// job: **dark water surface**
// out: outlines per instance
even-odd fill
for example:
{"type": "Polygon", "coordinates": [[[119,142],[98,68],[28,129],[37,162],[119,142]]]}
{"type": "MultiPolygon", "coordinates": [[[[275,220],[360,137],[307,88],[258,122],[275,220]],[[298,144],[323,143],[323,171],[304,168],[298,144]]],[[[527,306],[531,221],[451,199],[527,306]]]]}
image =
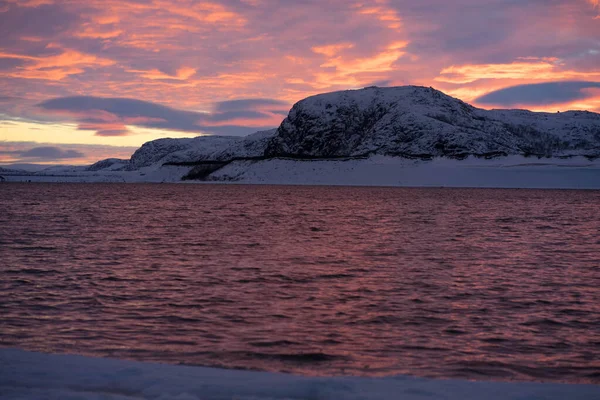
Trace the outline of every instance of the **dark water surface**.
{"type": "Polygon", "coordinates": [[[600,383],[600,191],[569,191],[253,186],[79,184],[1,184],[0,193],[0,346],[174,363],[293,372],[312,375],[411,375],[478,379],[529,380],[600,383]]]}

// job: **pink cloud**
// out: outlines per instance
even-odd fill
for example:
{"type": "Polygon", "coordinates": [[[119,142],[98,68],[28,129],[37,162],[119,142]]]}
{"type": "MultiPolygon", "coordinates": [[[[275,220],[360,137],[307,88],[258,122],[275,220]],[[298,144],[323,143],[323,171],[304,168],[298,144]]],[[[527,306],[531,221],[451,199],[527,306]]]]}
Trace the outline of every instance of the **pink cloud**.
{"type": "MultiPolygon", "coordinates": [[[[138,99],[201,115],[183,125],[193,136],[197,125],[203,128],[219,126],[225,134],[227,126],[244,124],[253,127],[278,125],[282,117],[280,110],[252,108],[207,119],[218,102],[236,99],[277,98],[289,104],[316,93],[360,87],[374,84],[413,84],[430,85],[469,101],[503,88],[530,83],[571,80],[600,81],[600,25],[596,19],[599,3],[595,0],[557,0],[551,8],[539,1],[525,0],[519,3],[492,0],[420,1],[399,0],[295,2],[281,0],[211,1],[165,1],[91,0],[87,1],[11,0],[0,11],[0,24],[11,28],[0,40],[0,89],[4,95],[20,99],[8,104],[3,103],[0,111],[16,116],[28,115],[31,104],[51,99],[75,96],[138,99]]],[[[53,110],[53,116],[90,128],[95,122],[96,132],[125,133],[128,125],[146,126],[160,125],[160,121],[127,119],[132,117],[87,113],[83,115],[53,110]]],[[[597,107],[591,103],[570,103],[574,107],[597,107]]]]}

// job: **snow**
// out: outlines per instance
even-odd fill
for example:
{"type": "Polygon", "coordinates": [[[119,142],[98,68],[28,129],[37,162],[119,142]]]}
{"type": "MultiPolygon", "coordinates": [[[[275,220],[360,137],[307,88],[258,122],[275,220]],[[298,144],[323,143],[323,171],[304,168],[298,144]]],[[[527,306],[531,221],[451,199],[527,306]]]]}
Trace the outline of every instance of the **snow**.
{"type": "Polygon", "coordinates": [[[600,398],[600,386],[559,384],[500,382],[479,382],[452,380],[436,380],[401,376],[381,378],[335,377],[304,377],[283,374],[184,366],[178,366],[68,355],[58,355],[35,353],[14,349],[0,349],[0,399],[13,400],[45,399],[50,400],[131,400],[135,399],[158,400],[223,400],[228,399],[247,400],[338,399],[353,400],[364,399],[375,400],[392,399],[415,400],[433,399],[456,400],[482,399],[493,400],[555,400],[561,399],[579,400],[600,398]]]}
{"type": "Polygon", "coordinates": [[[431,161],[412,160],[395,157],[375,156],[362,160],[336,161],[304,161],[279,159],[254,162],[242,161],[232,163],[212,174],[210,178],[224,180],[228,179],[242,183],[328,185],[387,186],[414,187],[469,187],[587,189],[600,189],[600,160],[590,161],[583,157],[577,157],[569,159],[541,159],[512,156],[488,160],[471,157],[464,160],[437,158],[431,161]]]}
{"type": "Polygon", "coordinates": [[[146,143],[132,155],[129,169],[137,169],[154,165],[168,163],[194,162],[202,160],[227,160],[237,157],[255,157],[263,155],[268,142],[275,133],[276,129],[265,131],[260,131],[244,137],[224,136],[201,136],[194,138],[175,139],[167,138],[151,141],[146,143]]]}
{"type": "Polygon", "coordinates": [[[126,160],[114,158],[104,159],[93,164],[85,169],[88,171],[111,170],[109,171],[121,170],[126,169],[129,164],[129,160],[126,160]]]}
{"type": "MultiPolygon", "coordinates": [[[[216,183],[322,185],[425,187],[468,187],[586,189],[600,189],[600,160],[591,161],[583,157],[575,157],[567,159],[512,156],[486,160],[473,157],[462,160],[436,158],[430,161],[414,160],[396,157],[374,156],[365,159],[304,161],[279,158],[257,161],[234,161],[211,174],[206,182],[216,183]]],[[[87,171],[81,168],[52,169],[52,173],[39,173],[31,175],[3,175],[7,181],[60,182],[181,182],[181,178],[189,172],[192,167],[163,165],[145,167],[134,171],[87,171]]]]}
{"type": "Polygon", "coordinates": [[[145,167],[133,171],[123,170],[112,170],[110,166],[106,169],[97,171],[90,171],[85,167],[72,167],[54,168],[51,170],[45,170],[31,174],[2,174],[7,182],[38,182],[61,183],[166,183],[181,182],[181,178],[188,173],[191,167],[177,166],[166,166],[157,165],[153,166],[145,167]]]}

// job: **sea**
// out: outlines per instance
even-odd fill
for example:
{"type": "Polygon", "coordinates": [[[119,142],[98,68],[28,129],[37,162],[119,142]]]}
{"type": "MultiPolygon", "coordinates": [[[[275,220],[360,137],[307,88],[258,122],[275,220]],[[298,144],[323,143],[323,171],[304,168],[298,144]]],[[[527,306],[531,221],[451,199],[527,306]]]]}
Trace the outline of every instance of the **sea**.
{"type": "Polygon", "coordinates": [[[0,185],[0,347],[154,362],[290,373],[313,376],[389,376],[393,375],[480,380],[600,383],[600,191],[229,185],[181,184],[90,184],[8,183],[0,185]]]}

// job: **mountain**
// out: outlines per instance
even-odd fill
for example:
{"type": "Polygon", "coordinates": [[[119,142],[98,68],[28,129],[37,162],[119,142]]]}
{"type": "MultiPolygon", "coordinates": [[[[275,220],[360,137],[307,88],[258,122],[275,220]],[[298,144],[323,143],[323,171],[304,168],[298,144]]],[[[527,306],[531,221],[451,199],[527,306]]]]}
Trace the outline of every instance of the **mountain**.
{"type": "MultiPolygon", "coordinates": [[[[539,113],[523,110],[485,110],[477,108],[432,88],[413,86],[383,88],[375,87],[322,94],[307,98],[295,104],[279,128],[242,137],[224,136],[205,136],[181,139],[159,139],[146,143],[134,153],[128,163],[121,165],[123,169],[133,171],[154,165],[181,164],[225,163],[243,158],[279,158],[318,159],[364,157],[380,155],[413,159],[431,159],[437,157],[463,159],[469,156],[492,158],[514,155],[545,157],[564,157],[581,156],[593,159],[600,157],[600,114],[584,111],[571,111],[560,113],[539,113]]],[[[95,165],[96,170],[104,164],[114,170],[114,162],[110,159],[95,165]]]]}
{"type": "Polygon", "coordinates": [[[276,129],[265,131],[260,131],[244,137],[224,136],[202,136],[194,138],[174,139],[160,139],[148,142],[143,145],[132,156],[128,166],[128,170],[135,170],[158,163],[164,164],[191,163],[206,161],[229,161],[236,158],[245,157],[258,157],[264,155],[265,150],[272,136],[276,133],[276,129]]]}
{"type": "Polygon", "coordinates": [[[600,115],[591,112],[573,111],[561,113],[538,113],[522,110],[482,110],[431,88],[407,86],[386,88],[370,87],[365,89],[330,93],[310,97],[295,104],[267,148],[266,155],[270,157],[293,156],[326,157],[369,155],[374,154],[412,158],[424,158],[443,157],[463,159],[470,155],[481,157],[494,157],[510,155],[519,155],[545,157],[557,157],[579,155],[593,158],[600,157],[600,115]]]}
{"type": "Polygon", "coordinates": [[[20,169],[12,168],[0,167],[0,174],[4,173],[5,174],[27,174],[27,171],[20,169]]]}
{"type": "Polygon", "coordinates": [[[40,171],[50,166],[46,165],[28,163],[16,163],[12,164],[7,164],[0,166],[3,170],[7,170],[21,172],[25,172],[27,173],[40,171]]]}
{"type": "Polygon", "coordinates": [[[130,160],[127,160],[115,158],[107,158],[109,159],[102,160],[95,163],[86,168],[86,171],[91,171],[112,170],[120,170],[124,169],[129,166],[130,160]]]}

